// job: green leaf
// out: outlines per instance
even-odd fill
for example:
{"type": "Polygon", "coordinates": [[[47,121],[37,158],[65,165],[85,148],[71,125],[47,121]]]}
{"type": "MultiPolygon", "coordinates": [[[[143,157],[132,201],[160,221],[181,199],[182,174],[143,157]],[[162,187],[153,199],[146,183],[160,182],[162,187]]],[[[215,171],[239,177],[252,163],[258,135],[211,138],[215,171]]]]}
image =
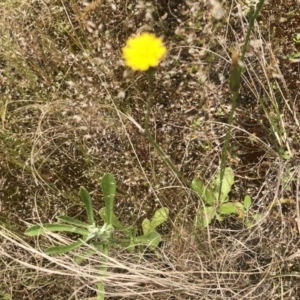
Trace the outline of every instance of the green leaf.
{"type": "Polygon", "coordinates": [[[153,231],[149,233],[149,234],[137,237],[136,237],[134,241],[135,245],[140,244],[145,244],[151,248],[156,247],[158,246],[161,240],[161,236],[155,231],[153,231]]]}
{"type": "Polygon", "coordinates": [[[221,172],[220,172],[212,183],[212,186],[214,191],[217,198],[219,198],[221,203],[222,203],[227,200],[228,194],[230,193],[232,186],[234,182],[234,173],[232,169],[232,168],[229,167],[225,168],[225,169],[222,181],[221,194],[222,195],[219,195],[221,183],[221,172]]]}
{"type": "Polygon", "coordinates": [[[285,150],[284,148],[280,147],[278,152],[281,158],[286,159],[284,160],[289,160],[290,158],[289,151],[285,150]]]}
{"type": "Polygon", "coordinates": [[[226,169],[225,167],[225,172],[224,174],[222,187],[221,192],[221,199],[225,199],[224,200],[228,197],[228,195],[231,190],[232,186],[234,183],[234,172],[231,167],[227,167],[226,169]]]}
{"type": "MultiPolygon", "coordinates": [[[[112,217],[112,225],[117,228],[120,229],[125,229],[125,227],[123,225],[115,215],[113,212],[112,217]]],[[[109,221],[108,216],[107,216],[105,207],[104,207],[99,210],[99,213],[102,219],[105,223],[109,224],[109,221]]]]}
{"type": "Polygon", "coordinates": [[[43,226],[37,225],[35,225],[29,228],[25,231],[25,234],[28,236],[36,236],[49,232],[68,232],[82,234],[80,235],[85,236],[88,234],[88,230],[82,228],[78,228],[74,226],[65,224],[43,224],[43,226]]]}
{"type": "Polygon", "coordinates": [[[0,299],[4,300],[8,300],[12,299],[10,294],[8,293],[6,293],[0,290],[0,299]]]}
{"type": "Polygon", "coordinates": [[[69,252],[78,248],[85,242],[82,241],[78,241],[76,242],[66,246],[56,246],[47,248],[45,251],[46,254],[60,254],[69,252]]]}
{"type": "Polygon", "coordinates": [[[254,214],[252,217],[255,221],[259,221],[262,217],[262,215],[260,214],[254,214]]]}
{"type": "Polygon", "coordinates": [[[151,232],[155,231],[156,228],[167,220],[169,215],[169,209],[167,208],[159,208],[155,213],[151,221],[148,219],[147,218],[143,220],[142,225],[142,227],[144,235],[150,234],[151,232]]]}
{"type": "Polygon", "coordinates": [[[90,225],[83,222],[81,222],[81,221],[71,217],[67,216],[58,216],[57,219],[63,221],[72,225],[79,226],[77,227],[89,228],[90,226],[90,225]]]}
{"type": "Polygon", "coordinates": [[[209,205],[213,205],[216,200],[216,199],[212,191],[211,191],[207,188],[205,190],[204,196],[205,194],[204,198],[203,196],[205,204],[209,205]]]}
{"type": "Polygon", "coordinates": [[[133,240],[131,240],[129,246],[128,245],[127,249],[129,253],[133,253],[133,252],[135,248],[135,244],[133,240]]]}
{"type": "Polygon", "coordinates": [[[195,179],[192,181],[191,188],[199,195],[197,196],[202,197],[204,190],[205,187],[204,186],[203,182],[199,179],[195,179]]]}
{"type": "Polygon", "coordinates": [[[245,223],[246,227],[248,228],[252,226],[253,224],[254,223],[249,220],[248,219],[245,223]]]}
{"type": "Polygon", "coordinates": [[[294,52],[290,54],[289,57],[289,61],[293,62],[295,60],[300,57],[300,52],[294,52]]]}
{"type": "Polygon", "coordinates": [[[238,202],[234,203],[234,204],[236,208],[236,213],[237,213],[239,218],[245,218],[245,217],[247,213],[247,211],[242,203],[238,202]]]}
{"type": "Polygon", "coordinates": [[[92,205],[92,203],[90,195],[87,190],[83,187],[81,185],[80,189],[80,193],[79,191],[80,196],[83,201],[85,205],[86,210],[88,218],[89,221],[91,225],[95,225],[94,218],[93,210],[92,205]]]}
{"type": "Polygon", "coordinates": [[[218,214],[216,214],[216,219],[221,222],[225,219],[224,218],[222,215],[218,214]]]}
{"type": "Polygon", "coordinates": [[[223,215],[228,215],[234,213],[236,213],[237,212],[236,207],[234,204],[235,203],[229,202],[225,202],[227,203],[223,203],[218,209],[218,213],[219,213],[223,215]]]}
{"type": "Polygon", "coordinates": [[[283,159],[288,160],[290,159],[290,155],[289,155],[288,151],[285,151],[283,155],[282,156],[283,159]]]}
{"type": "Polygon", "coordinates": [[[2,293],[2,298],[0,299],[7,300],[8,300],[12,299],[10,294],[8,293],[4,293],[3,295],[2,293]]]}
{"type": "Polygon", "coordinates": [[[154,229],[151,231],[153,231],[160,225],[166,221],[167,221],[169,214],[169,209],[164,207],[163,208],[159,208],[154,214],[151,221],[151,229],[154,229]]]}
{"type": "Polygon", "coordinates": [[[252,201],[250,196],[248,195],[247,194],[244,198],[244,206],[247,210],[251,207],[252,201]]]}
{"type": "MultiPolygon", "coordinates": [[[[131,238],[132,236],[132,234],[130,226],[125,227],[119,220],[115,215],[113,212],[112,217],[112,223],[113,227],[114,227],[122,231],[127,237],[131,238]]],[[[104,207],[99,210],[99,213],[103,221],[108,224],[109,222],[108,218],[106,214],[106,210],[104,207]]]]}
{"type": "Polygon", "coordinates": [[[131,240],[134,240],[136,238],[137,232],[137,226],[133,226],[132,230],[130,230],[130,234],[128,235],[131,240]]]}
{"type": "Polygon", "coordinates": [[[102,188],[104,196],[105,204],[105,209],[107,218],[107,222],[108,224],[112,224],[113,220],[113,213],[114,199],[116,191],[116,182],[114,176],[111,174],[107,173],[103,175],[102,182],[102,188]]]}
{"type": "Polygon", "coordinates": [[[154,230],[151,230],[151,224],[150,220],[146,218],[147,219],[144,219],[142,223],[142,227],[144,235],[146,235],[150,233],[152,233],[150,232],[154,230]]]}
{"type": "Polygon", "coordinates": [[[250,221],[248,218],[246,222],[246,224],[245,222],[247,228],[252,226],[255,222],[259,221],[262,217],[262,215],[260,214],[255,214],[251,216],[250,221]]]}
{"type": "Polygon", "coordinates": [[[211,205],[214,203],[214,196],[212,192],[206,187],[204,185],[202,181],[198,179],[194,179],[192,182],[191,186],[192,188],[206,204],[211,205]]]}
{"type": "Polygon", "coordinates": [[[198,211],[195,221],[195,226],[197,227],[201,227],[205,228],[209,225],[216,215],[216,211],[214,207],[208,206],[198,211]]]}

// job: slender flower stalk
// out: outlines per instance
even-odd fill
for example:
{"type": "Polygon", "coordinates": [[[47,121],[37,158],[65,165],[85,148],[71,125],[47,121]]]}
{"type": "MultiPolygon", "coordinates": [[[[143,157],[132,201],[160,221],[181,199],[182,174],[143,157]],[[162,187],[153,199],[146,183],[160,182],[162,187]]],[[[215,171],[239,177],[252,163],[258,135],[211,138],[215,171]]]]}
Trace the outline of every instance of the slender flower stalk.
{"type": "Polygon", "coordinates": [[[153,97],[153,79],[154,69],[149,69],[147,72],[148,77],[149,81],[149,92],[146,111],[145,122],[145,134],[148,139],[150,143],[161,157],[163,160],[186,186],[189,186],[189,184],[181,173],[175,166],[152,137],[150,132],[149,129],[149,124],[151,105],[153,97]]]}
{"type": "Polygon", "coordinates": [[[149,128],[150,122],[150,114],[153,96],[153,89],[154,67],[156,67],[166,52],[166,48],[161,39],[150,33],[144,33],[139,36],[128,39],[126,46],[122,50],[125,64],[134,70],[146,71],[148,77],[149,83],[149,91],[146,110],[145,117],[145,134],[149,142],[154,148],[168,166],[180,179],[185,185],[189,186],[188,182],[187,182],[183,176],[167,156],[156,142],[151,135],[149,128]]]}
{"type": "MultiPolygon", "coordinates": [[[[237,53],[233,53],[232,58],[232,62],[230,70],[230,75],[229,84],[232,95],[231,100],[232,105],[228,121],[228,127],[226,133],[225,139],[225,143],[222,150],[221,160],[221,164],[220,177],[221,181],[219,189],[219,198],[220,198],[223,180],[224,175],[227,161],[227,153],[229,145],[229,141],[230,137],[234,114],[236,107],[236,103],[239,92],[241,81],[241,74],[242,72],[237,53]]],[[[254,27],[254,23],[264,3],[264,0],[260,0],[257,5],[255,10],[252,15],[250,19],[243,47],[242,49],[240,61],[243,62],[248,45],[252,29],[254,27]]]]}

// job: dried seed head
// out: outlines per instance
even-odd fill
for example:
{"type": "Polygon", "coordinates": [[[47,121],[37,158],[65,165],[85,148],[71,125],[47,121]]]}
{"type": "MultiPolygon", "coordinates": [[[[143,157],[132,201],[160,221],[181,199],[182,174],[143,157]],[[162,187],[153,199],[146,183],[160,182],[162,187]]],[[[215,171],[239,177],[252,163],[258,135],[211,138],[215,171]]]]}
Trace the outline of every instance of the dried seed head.
{"type": "Polygon", "coordinates": [[[238,91],[240,87],[240,79],[241,73],[240,75],[239,57],[238,52],[234,51],[232,54],[232,62],[230,70],[230,89],[232,93],[234,92],[238,92],[238,91]]]}

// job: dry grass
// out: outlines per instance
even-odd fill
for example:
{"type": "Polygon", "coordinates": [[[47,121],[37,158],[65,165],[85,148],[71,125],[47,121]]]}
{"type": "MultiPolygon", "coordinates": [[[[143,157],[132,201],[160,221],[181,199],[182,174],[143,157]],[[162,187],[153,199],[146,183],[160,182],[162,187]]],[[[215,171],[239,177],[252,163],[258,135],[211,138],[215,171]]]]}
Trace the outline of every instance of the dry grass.
{"type": "Polygon", "coordinates": [[[102,206],[100,180],[105,171],[114,174],[117,180],[116,213],[124,223],[140,225],[143,218],[151,216],[157,207],[166,206],[172,211],[169,222],[161,231],[164,237],[160,250],[161,260],[150,252],[129,254],[124,250],[111,250],[108,275],[100,279],[105,282],[108,298],[121,299],[300,299],[299,280],[300,273],[299,234],[300,227],[299,196],[300,173],[299,154],[299,62],[289,63],[288,56],[300,47],[292,41],[300,30],[299,7],[294,3],[275,1],[266,5],[254,29],[245,61],[245,71],[233,127],[228,164],[234,169],[236,176],[235,184],[230,196],[232,201],[241,201],[246,194],[251,195],[253,202],[252,211],[262,213],[263,219],[247,229],[243,221],[231,215],[222,222],[214,221],[208,229],[195,229],[193,225],[194,216],[201,203],[191,190],[183,186],[151,148],[142,133],[148,85],[145,75],[127,70],[121,58],[121,49],[128,36],[148,29],[163,37],[169,52],[156,71],[154,100],[151,116],[151,130],[157,141],[188,180],[198,177],[208,184],[218,171],[230,104],[228,81],[231,52],[241,49],[248,21],[242,11],[246,8],[242,1],[223,1],[225,19],[219,22],[212,18],[212,9],[202,1],[104,1],[4,0],[0,5],[1,20],[0,27],[0,122],[0,226],[0,292],[12,294],[12,299],[95,299],[101,252],[89,258],[81,265],[76,265],[73,254],[47,257],[42,250],[55,242],[66,243],[68,238],[55,235],[38,239],[25,237],[23,232],[30,224],[55,221],[55,216],[65,214],[84,220],[84,209],[78,196],[79,185],[83,185],[92,193],[96,211],[102,206]],[[285,160],[278,154],[284,150],[291,159],[285,160]],[[277,29],[279,18],[285,31],[277,29]]]}

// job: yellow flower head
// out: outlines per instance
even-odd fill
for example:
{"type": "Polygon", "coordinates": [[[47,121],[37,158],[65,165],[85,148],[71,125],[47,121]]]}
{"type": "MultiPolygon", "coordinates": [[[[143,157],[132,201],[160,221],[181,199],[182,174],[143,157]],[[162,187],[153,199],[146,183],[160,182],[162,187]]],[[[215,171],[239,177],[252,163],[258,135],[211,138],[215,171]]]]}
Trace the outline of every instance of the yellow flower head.
{"type": "Polygon", "coordinates": [[[127,39],[126,46],[122,48],[123,56],[126,65],[130,67],[134,70],[138,70],[145,71],[152,67],[156,67],[159,63],[160,59],[163,57],[166,52],[166,48],[163,43],[161,38],[156,37],[154,34],[148,33],[142,33],[141,35],[127,39]]]}

